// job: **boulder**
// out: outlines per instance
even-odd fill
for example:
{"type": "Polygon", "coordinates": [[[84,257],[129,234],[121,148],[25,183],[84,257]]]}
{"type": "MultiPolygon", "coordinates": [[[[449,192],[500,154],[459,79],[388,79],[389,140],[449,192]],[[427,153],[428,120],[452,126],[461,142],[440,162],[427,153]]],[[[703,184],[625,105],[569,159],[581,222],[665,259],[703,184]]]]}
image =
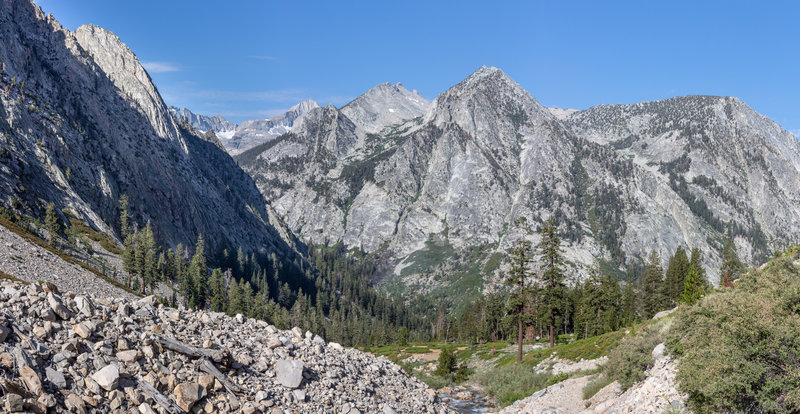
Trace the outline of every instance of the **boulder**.
{"type": "Polygon", "coordinates": [[[45,370],[47,380],[52,384],[61,389],[65,389],[67,386],[66,380],[64,376],[61,372],[57,371],[53,368],[47,367],[45,370]]]}
{"type": "Polygon", "coordinates": [[[50,292],[47,297],[48,302],[52,310],[57,316],[63,320],[68,320],[75,316],[63,303],[59,297],[50,292]]]}
{"type": "Polygon", "coordinates": [[[99,386],[108,391],[114,390],[118,387],[119,381],[119,367],[115,364],[109,364],[100,370],[94,373],[91,377],[99,386]]]}
{"type": "Polygon", "coordinates": [[[303,373],[304,365],[302,361],[298,360],[291,360],[279,359],[276,364],[276,381],[285,387],[293,389],[298,388],[303,379],[303,373]]]}
{"type": "Polygon", "coordinates": [[[181,383],[175,387],[174,392],[176,399],[176,403],[187,412],[191,410],[195,403],[201,399],[206,395],[206,391],[204,387],[197,383],[181,383]]]}
{"type": "Polygon", "coordinates": [[[22,366],[19,370],[20,377],[21,377],[27,388],[30,393],[36,396],[40,395],[42,392],[42,384],[40,379],[35,371],[31,367],[27,366],[22,366]]]}

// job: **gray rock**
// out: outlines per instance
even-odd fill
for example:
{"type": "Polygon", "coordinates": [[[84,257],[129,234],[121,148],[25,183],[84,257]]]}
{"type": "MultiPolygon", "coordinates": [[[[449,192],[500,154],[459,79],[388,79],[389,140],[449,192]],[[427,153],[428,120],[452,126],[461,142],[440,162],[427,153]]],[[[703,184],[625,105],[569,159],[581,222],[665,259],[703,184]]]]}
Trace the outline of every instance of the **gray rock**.
{"type": "Polygon", "coordinates": [[[6,394],[5,399],[5,408],[9,413],[20,412],[24,411],[24,400],[22,396],[16,394],[10,393],[11,394],[6,394]]]}
{"type": "Polygon", "coordinates": [[[49,304],[52,310],[57,316],[63,320],[67,320],[71,319],[74,315],[63,303],[60,297],[57,296],[52,293],[48,293],[47,298],[49,304]]]}
{"type": "Polygon", "coordinates": [[[45,371],[47,380],[60,389],[66,389],[67,387],[66,379],[62,373],[51,368],[47,367],[45,371]]]}
{"type": "Polygon", "coordinates": [[[293,389],[299,387],[303,379],[303,373],[304,365],[302,361],[298,360],[288,360],[282,359],[277,361],[275,369],[276,371],[276,381],[285,387],[293,389]]]}
{"type": "Polygon", "coordinates": [[[118,387],[119,381],[119,367],[115,364],[109,364],[100,370],[94,373],[91,377],[99,386],[108,391],[114,390],[118,387]]]}

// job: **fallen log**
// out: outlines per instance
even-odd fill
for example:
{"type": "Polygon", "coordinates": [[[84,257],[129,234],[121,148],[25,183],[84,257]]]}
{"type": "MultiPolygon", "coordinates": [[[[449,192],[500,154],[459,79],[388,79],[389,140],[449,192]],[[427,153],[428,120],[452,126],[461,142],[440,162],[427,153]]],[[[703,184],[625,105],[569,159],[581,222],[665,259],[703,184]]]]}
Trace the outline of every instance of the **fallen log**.
{"type": "Polygon", "coordinates": [[[235,396],[236,393],[241,393],[242,389],[237,385],[230,380],[227,376],[220,371],[207,359],[203,359],[199,365],[199,369],[204,372],[213,376],[217,379],[230,394],[235,396]]]}
{"type": "Polygon", "coordinates": [[[169,413],[172,414],[183,414],[187,413],[171,399],[160,392],[154,387],[142,378],[137,376],[137,388],[142,394],[151,399],[169,413]]]}
{"type": "Polygon", "coordinates": [[[211,360],[224,366],[227,366],[229,354],[222,350],[214,350],[198,348],[188,345],[177,340],[158,335],[157,338],[157,342],[161,347],[195,358],[206,358],[211,360]]]}

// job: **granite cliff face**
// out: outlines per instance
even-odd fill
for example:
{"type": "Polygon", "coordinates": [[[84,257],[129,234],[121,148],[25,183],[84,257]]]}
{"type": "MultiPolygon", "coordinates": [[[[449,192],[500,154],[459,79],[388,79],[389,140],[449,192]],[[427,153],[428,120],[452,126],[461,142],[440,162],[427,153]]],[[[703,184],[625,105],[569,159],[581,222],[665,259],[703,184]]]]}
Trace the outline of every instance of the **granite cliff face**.
{"type": "Polygon", "coordinates": [[[511,224],[518,216],[526,216],[535,228],[551,217],[558,218],[571,274],[579,278],[596,257],[622,270],[639,263],[653,248],[666,258],[679,245],[701,248],[711,281],[718,280],[719,254],[726,237],[733,238],[746,262],[757,263],[774,248],[800,236],[797,220],[800,215],[800,144],[793,136],[734,98],[688,97],[624,106],[602,106],[583,111],[547,109],[499,69],[484,67],[422,108],[391,112],[398,104],[374,92],[392,87],[381,84],[354,102],[370,102],[362,107],[318,108],[303,116],[290,133],[238,155],[237,162],[253,176],[261,192],[298,235],[311,243],[341,243],[370,252],[382,252],[391,258],[394,270],[390,282],[425,293],[443,289],[475,294],[483,285],[483,279],[496,280],[502,266],[501,255],[519,235],[511,224]]]}
{"type": "Polygon", "coordinates": [[[31,2],[23,0],[3,0],[0,4],[0,92],[0,203],[38,217],[47,202],[54,202],[59,210],[66,208],[96,228],[113,234],[118,227],[118,198],[128,194],[133,220],[140,225],[151,219],[160,240],[167,244],[192,243],[200,233],[204,235],[212,252],[224,246],[241,246],[247,250],[270,249],[281,255],[294,255],[293,250],[280,235],[279,222],[275,221],[250,178],[238,168],[229,155],[189,126],[174,119],[138,59],[113,33],[91,25],[83,26],[74,32],[67,30],[31,2]]]}

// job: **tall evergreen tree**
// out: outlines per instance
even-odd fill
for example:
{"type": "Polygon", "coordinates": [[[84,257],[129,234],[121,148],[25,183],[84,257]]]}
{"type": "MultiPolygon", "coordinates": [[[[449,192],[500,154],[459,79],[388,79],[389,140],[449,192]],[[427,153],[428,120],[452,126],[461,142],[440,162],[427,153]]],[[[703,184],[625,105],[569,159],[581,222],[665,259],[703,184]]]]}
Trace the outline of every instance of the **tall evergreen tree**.
{"type": "Polygon", "coordinates": [[[689,260],[683,247],[679,246],[676,250],[675,254],[671,256],[669,260],[665,278],[663,296],[666,307],[674,307],[677,303],[683,291],[684,280],[688,272],[689,266],[689,260]]]}
{"type": "Polygon", "coordinates": [[[129,204],[127,195],[123,195],[119,197],[118,205],[119,203],[120,225],[120,229],[121,233],[120,235],[123,240],[130,234],[129,215],[129,204]]]}
{"type": "MultiPolygon", "coordinates": [[[[705,270],[702,265],[702,254],[699,248],[696,247],[691,250],[690,264],[690,268],[693,264],[698,274],[700,282],[704,290],[710,285],[707,279],[705,270]]],[[[687,276],[688,278],[688,271],[687,276]]]]}
{"type": "Polygon", "coordinates": [[[45,223],[48,233],[48,241],[50,245],[54,245],[60,232],[60,224],[56,212],[55,203],[48,203],[46,207],[45,218],[45,223]]]}
{"type": "Polygon", "coordinates": [[[155,240],[154,235],[150,221],[148,221],[142,235],[141,234],[142,240],[141,245],[143,249],[144,262],[141,276],[142,282],[142,294],[146,294],[145,289],[150,288],[151,293],[154,289],[159,279],[158,268],[158,246],[155,240]]]}
{"type": "Polygon", "coordinates": [[[693,305],[703,296],[705,289],[705,284],[700,272],[694,263],[690,263],[690,267],[689,272],[684,282],[684,289],[680,299],[682,303],[693,305]]]}
{"type": "Polygon", "coordinates": [[[202,235],[199,235],[196,245],[195,252],[190,263],[188,272],[189,276],[188,279],[192,286],[193,295],[190,301],[194,308],[202,309],[206,306],[208,270],[204,250],[204,240],[202,235]]]}
{"type": "Polygon", "coordinates": [[[506,284],[510,286],[512,290],[509,296],[507,307],[507,313],[517,322],[517,363],[521,362],[522,358],[522,350],[525,328],[530,322],[530,315],[526,313],[527,305],[531,298],[531,288],[528,282],[529,274],[528,266],[531,259],[531,242],[526,238],[532,233],[525,217],[521,217],[514,221],[515,227],[522,233],[515,243],[511,256],[511,270],[506,280],[506,284]]]}
{"type": "Polygon", "coordinates": [[[642,301],[643,309],[642,311],[644,318],[649,319],[663,308],[664,302],[662,296],[663,286],[663,268],[661,263],[661,259],[657,252],[653,250],[650,255],[645,270],[644,278],[642,282],[642,301]]]}
{"type": "Polygon", "coordinates": [[[563,259],[560,244],[561,240],[557,233],[555,218],[544,223],[541,232],[542,239],[539,244],[539,248],[541,264],[541,299],[543,324],[549,326],[550,348],[554,347],[555,341],[555,330],[559,324],[564,302],[566,298],[566,286],[564,282],[563,259]]]}
{"type": "Polygon", "coordinates": [[[741,270],[742,266],[737,254],[735,245],[732,240],[728,240],[725,245],[722,252],[722,263],[720,271],[721,277],[721,285],[727,287],[733,287],[733,281],[737,279],[741,270]]]}
{"type": "Polygon", "coordinates": [[[219,268],[213,268],[209,282],[209,306],[212,311],[217,312],[223,312],[227,310],[226,301],[227,291],[226,293],[223,278],[223,271],[219,268]]]}

